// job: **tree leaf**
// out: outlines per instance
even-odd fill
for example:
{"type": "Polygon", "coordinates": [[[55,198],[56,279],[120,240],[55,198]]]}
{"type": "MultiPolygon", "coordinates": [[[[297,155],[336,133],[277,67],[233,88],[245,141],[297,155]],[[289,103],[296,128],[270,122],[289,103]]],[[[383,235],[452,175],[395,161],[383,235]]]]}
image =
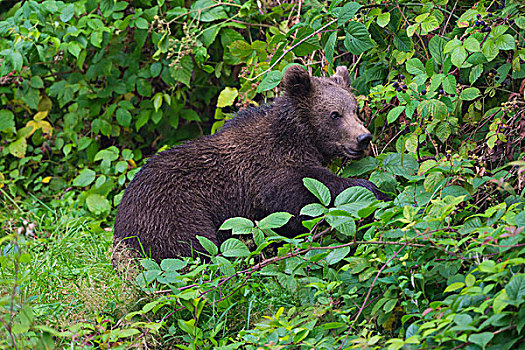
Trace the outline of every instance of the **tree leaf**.
{"type": "Polygon", "coordinates": [[[230,238],[221,244],[221,250],[222,254],[226,257],[245,257],[250,255],[250,251],[244,243],[239,240],[234,238],[230,238]]]}
{"type": "Polygon", "coordinates": [[[182,269],[187,266],[187,262],[179,259],[164,259],[163,261],[162,259],[160,266],[162,270],[167,271],[176,271],[182,269]]]}
{"type": "Polygon", "coordinates": [[[483,349],[485,349],[487,344],[493,339],[494,335],[492,332],[482,332],[484,333],[475,334],[471,334],[468,339],[470,342],[480,346],[483,349]]]}
{"type": "Polygon", "coordinates": [[[441,37],[436,35],[431,38],[429,42],[429,51],[431,55],[438,64],[442,65],[445,60],[446,55],[444,52],[444,48],[447,43],[445,39],[441,37]]]}
{"type": "Polygon", "coordinates": [[[74,4],[71,4],[64,6],[61,11],[60,16],[61,21],[66,22],[67,22],[74,16],[75,8],[74,4]]]}
{"type": "Polygon", "coordinates": [[[329,37],[326,42],[324,50],[326,59],[329,65],[334,63],[333,56],[334,58],[334,50],[337,40],[337,33],[335,30],[329,37]]]}
{"type": "Polygon", "coordinates": [[[363,24],[359,22],[355,22],[351,21],[348,25],[346,29],[346,36],[344,41],[344,45],[347,50],[351,53],[355,55],[359,55],[364,52],[374,47],[374,44],[371,40],[369,32],[363,24]]]}
{"type": "Polygon", "coordinates": [[[373,170],[377,169],[379,163],[376,158],[372,157],[366,157],[359,160],[353,162],[345,167],[342,173],[342,177],[350,177],[359,176],[369,172],[373,170]]]}
{"type": "Polygon", "coordinates": [[[337,263],[345,258],[350,252],[350,248],[351,247],[347,246],[346,247],[338,248],[330,250],[330,253],[326,256],[325,260],[329,266],[337,263]]]}
{"type": "Polygon", "coordinates": [[[184,84],[188,87],[190,87],[190,82],[193,70],[193,60],[190,55],[185,55],[187,56],[182,57],[179,64],[174,66],[170,68],[170,73],[173,79],[180,82],[184,84]]]}
{"type": "Polygon", "coordinates": [[[198,19],[202,22],[211,22],[216,20],[229,18],[225,11],[223,6],[217,6],[216,2],[212,0],[198,0],[191,5],[191,16],[198,19]]]}
{"type": "Polygon", "coordinates": [[[317,198],[319,199],[321,203],[325,206],[329,205],[331,200],[331,195],[329,189],[323,184],[319,181],[315,179],[309,178],[304,178],[303,181],[304,186],[317,198]]]}

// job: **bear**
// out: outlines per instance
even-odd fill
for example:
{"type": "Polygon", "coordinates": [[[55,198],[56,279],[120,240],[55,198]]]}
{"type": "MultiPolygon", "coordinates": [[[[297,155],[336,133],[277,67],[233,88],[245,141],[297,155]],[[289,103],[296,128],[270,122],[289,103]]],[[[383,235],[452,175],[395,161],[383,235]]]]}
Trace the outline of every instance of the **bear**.
{"type": "Polygon", "coordinates": [[[206,252],[195,236],[205,236],[218,246],[232,234],[219,228],[226,219],[239,216],[257,221],[275,212],[288,212],[295,216],[281,229],[280,234],[291,238],[306,231],[301,222],[306,218],[299,215],[301,208],[318,200],[304,187],[303,178],[314,178],[327,186],[333,198],[348,187],[361,186],[370,189],[379,200],[389,200],[374,184],[366,180],[341,178],[329,171],[327,165],[336,158],[360,159],[368,149],[372,135],[359,119],[357,101],[350,89],[350,77],[346,67],[340,65],[332,77],[312,77],[300,65],[293,65],[286,70],[281,83],[283,94],[270,104],[243,109],[217,133],[187,142],[151,157],[137,174],[126,189],[118,209],[114,227],[114,266],[118,266],[123,250],[129,248],[158,261],[163,259],[189,256],[196,252],[206,252]]]}

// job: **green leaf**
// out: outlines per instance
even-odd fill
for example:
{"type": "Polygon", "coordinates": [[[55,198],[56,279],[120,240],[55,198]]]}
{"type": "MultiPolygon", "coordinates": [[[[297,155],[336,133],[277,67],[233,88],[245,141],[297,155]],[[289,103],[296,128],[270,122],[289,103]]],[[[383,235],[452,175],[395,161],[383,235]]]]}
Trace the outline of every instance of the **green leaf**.
{"type": "Polygon", "coordinates": [[[409,176],[413,175],[418,171],[419,165],[415,159],[411,156],[405,153],[402,158],[401,155],[397,153],[391,153],[386,156],[383,161],[383,168],[387,171],[395,175],[402,176],[409,176]]]}
{"type": "Polygon", "coordinates": [[[75,9],[75,5],[74,7],[73,3],[62,8],[60,15],[60,17],[61,21],[66,22],[68,22],[74,15],[75,9]]]}
{"type": "Polygon", "coordinates": [[[466,101],[470,101],[475,99],[481,95],[480,90],[477,88],[474,87],[470,87],[463,90],[460,95],[460,99],[466,101]]]}
{"type": "Polygon", "coordinates": [[[356,274],[361,272],[370,266],[370,262],[366,259],[361,257],[351,257],[347,259],[344,259],[349,263],[342,268],[345,270],[350,270],[351,275],[352,274],[356,274]]]}
{"type": "Polygon", "coordinates": [[[85,167],[73,181],[73,186],[81,187],[85,187],[89,185],[94,181],[96,173],[92,170],[85,167]]]}
{"type": "Polygon", "coordinates": [[[453,291],[460,289],[461,289],[466,285],[462,282],[455,282],[448,286],[444,291],[445,293],[453,291]]]}
{"type": "Polygon", "coordinates": [[[312,203],[303,207],[300,212],[300,215],[304,215],[312,217],[315,217],[323,215],[328,211],[326,207],[325,207],[319,203],[312,203]]]}
{"type": "Polygon", "coordinates": [[[4,109],[0,110],[0,131],[5,131],[12,128],[14,129],[15,127],[15,119],[13,113],[9,110],[4,109]]]}
{"type": "Polygon", "coordinates": [[[390,110],[387,116],[387,121],[389,124],[395,122],[401,114],[406,108],[406,106],[397,106],[390,110]]]}
{"type": "Polygon", "coordinates": [[[325,259],[328,265],[332,265],[337,263],[344,259],[350,252],[350,247],[348,246],[346,247],[339,248],[335,249],[332,249],[325,259]]]}
{"type": "Polygon", "coordinates": [[[333,60],[334,55],[334,51],[337,40],[337,33],[335,30],[329,37],[326,43],[324,50],[326,59],[329,64],[333,64],[334,62],[334,58],[333,60]]]}
{"type": "Polygon", "coordinates": [[[379,163],[376,158],[372,157],[366,157],[359,160],[353,162],[345,167],[342,173],[342,177],[348,177],[359,176],[369,172],[373,170],[377,169],[379,163]]]}
{"type": "Polygon", "coordinates": [[[431,38],[429,42],[429,51],[431,55],[438,64],[442,65],[445,60],[446,55],[444,52],[444,48],[447,43],[445,39],[441,37],[436,35],[431,38]]]}
{"type": "Polygon", "coordinates": [[[188,87],[190,87],[190,82],[194,64],[191,56],[187,55],[180,60],[179,66],[178,64],[170,68],[170,73],[173,79],[180,82],[184,84],[188,87]]]}
{"type": "Polygon", "coordinates": [[[250,255],[250,251],[249,250],[245,244],[239,240],[234,238],[230,238],[223,242],[221,246],[221,250],[222,254],[226,257],[245,257],[250,255]]]}
{"type": "Polygon", "coordinates": [[[297,56],[303,56],[310,55],[314,51],[321,48],[318,37],[315,35],[311,35],[314,33],[314,29],[307,27],[301,27],[298,31],[296,38],[292,44],[292,46],[298,45],[291,51],[297,56]],[[307,39],[299,43],[299,42],[304,39],[307,39]]]}
{"type": "Polygon", "coordinates": [[[233,103],[239,94],[237,89],[235,88],[226,87],[225,89],[221,91],[218,98],[217,107],[221,108],[233,105],[233,103]]]}
{"type": "Polygon", "coordinates": [[[196,237],[202,246],[210,255],[215,256],[218,252],[218,248],[212,241],[207,238],[206,237],[197,235],[196,237]]]}
{"type": "Polygon", "coordinates": [[[451,52],[451,61],[453,65],[459,68],[462,66],[466,59],[468,54],[467,53],[466,49],[464,47],[460,47],[451,52]]]}
{"type": "Polygon", "coordinates": [[[521,212],[515,215],[514,220],[517,227],[525,227],[525,211],[521,211],[521,212]]]}
{"type": "Polygon", "coordinates": [[[481,47],[479,42],[474,36],[470,36],[463,42],[463,46],[470,52],[477,52],[481,51],[481,47]]]}
{"type": "Polygon", "coordinates": [[[123,108],[118,108],[116,113],[116,117],[118,124],[125,127],[129,127],[131,122],[131,114],[127,109],[123,108]]]}
{"type": "Polygon", "coordinates": [[[139,17],[137,18],[136,18],[134,22],[135,26],[136,27],[140,29],[148,29],[149,25],[148,26],[148,22],[145,18],[139,17]]]}
{"type": "Polygon", "coordinates": [[[110,210],[111,210],[111,206],[108,200],[100,194],[92,193],[87,196],[86,201],[88,208],[92,213],[96,215],[109,214],[110,210]]]}
{"type": "Polygon", "coordinates": [[[505,290],[509,298],[516,306],[521,304],[524,300],[523,299],[525,296],[525,274],[520,274],[513,276],[509,283],[505,286],[505,290]]]}
{"type": "Polygon", "coordinates": [[[478,345],[483,349],[485,349],[487,344],[493,339],[494,335],[492,332],[482,332],[484,333],[475,334],[471,334],[468,339],[471,343],[478,345]]]}
{"type": "Polygon", "coordinates": [[[160,266],[162,270],[167,271],[176,271],[182,269],[187,266],[187,262],[179,259],[164,259],[163,261],[162,259],[160,266]]]}
{"type": "Polygon", "coordinates": [[[251,220],[241,217],[235,217],[226,220],[220,227],[219,230],[232,230],[234,234],[251,234],[254,228],[254,224],[251,220]]]}
{"type": "Polygon", "coordinates": [[[321,203],[326,206],[330,204],[331,199],[331,195],[329,189],[323,184],[319,181],[315,179],[309,178],[304,178],[303,181],[304,186],[317,198],[318,198],[321,203]]]}
{"type": "Polygon", "coordinates": [[[339,10],[338,17],[338,26],[340,27],[345,24],[348,20],[352,19],[358,11],[362,6],[356,2],[350,2],[346,4],[339,10]]]}
{"type": "Polygon", "coordinates": [[[94,161],[103,160],[109,162],[111,162],[119,158],[119,150],[116,146],[111,146],[106,149],[98,151],[94,157],[94,161]]]}
{"type": "Polygon", "coordinates": [[[513,36],[509,34],[504,34],[496,39],[495,42],[496,47],[500,50],[515,50],[516,48],[515,40],[513,36]]]}
{"type": "Polygon", "coordinates": [[[426,76],[426,71],[424,66],[422,62],[417,58],[409,59],[406,63],[406,68],[409,73],[415,75],[425,74],[426,76]]]}
{"type": "Polygon", "coordinates": [[[283,77],[283,75],[281,71],[275,70],[277,71],[272,71],[266,74],[262,81],[259,85],[257,89],[258,93],[266,91],[272,89],[280,84],[281,81],[283,77]]]}
{"type": "Polygon", "coordinates": [[[198,19],[202,22],[211,22],[217,20],[229,18],[225,11],[223,6],[217,6],[216,2],[212,0],[198,0],[191,5],[191,9],[192,11],[191,16],[198,19]]]}
{"type": "Polygon", "coordinates": [[[351,214],[356,218],[360,218],[358,211],[369,206],[376,201],[375,195],[369,190],[363,187],[359,186],[355,186],[346,189],[337,196],[333,204],[339,209],[341,209],[351,214]]]}
{"type": "Polygon", "coordinates": [[[417,108],[419,113],[421,114],[425,112],[429,114],[435,118],[441,120],[445,119],[448,114],[448,110],[446,106],[442,101],[435,99],[425,100],[420,103],[417,108]]]}
{"type": "Polygon", "coordinates": [[[352,21],[348,25],[346,29],[346,36],[344,41],[344,45],[347,50],[351,53],[355,55],[359,55],[364,52],[374,47],[374,43],[371,41],[369,32],[363,24],[359,22],[352,21]]]}
{"type": "Polygon", "coordinates": [[[380,27],[384,28],[390,21],[390,13],[388,12],[384,13],[381,13],[377,18],[377,23],[380,27]]]}
{"type": "Polygon", "coordinates": [[[284,226],[293,216],[292,214],[285,212],[277,212],[271,214],[265,218],[260,221],[259,220],[258,227],[263,230],[265,229],[269,229],[278,228],[284,226]]]}
{"type": "Polygon", "coordinates": [[[470,84],[474,84],[481,75],[483,72],[483,65],[481,64],[472,68],[469,74],[469,80],[470,84]]]}

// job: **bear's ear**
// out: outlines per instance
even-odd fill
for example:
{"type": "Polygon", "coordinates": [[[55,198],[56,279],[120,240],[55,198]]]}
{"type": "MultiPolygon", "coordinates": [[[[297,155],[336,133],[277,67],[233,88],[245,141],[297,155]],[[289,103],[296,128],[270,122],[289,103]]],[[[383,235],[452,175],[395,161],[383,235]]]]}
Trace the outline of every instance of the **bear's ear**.
{"type": "Polygon", "coordinates": [[[351,83],[350,75],[348,70],[346,66],[338,66],[336,69],[336,73],[331,77],[340,85],[341,85],[345,87],[349,87],[351,83]]]}
{"type": "Polygon", "coordinates": [[[312,87],[312,83],[311,78],[309,74],[305,69],[298,65],[293,65],[287,69],[284,75],[282,82],[284,90],[289,96],[294,97],[303,98],[310,94],[312,87]]]}

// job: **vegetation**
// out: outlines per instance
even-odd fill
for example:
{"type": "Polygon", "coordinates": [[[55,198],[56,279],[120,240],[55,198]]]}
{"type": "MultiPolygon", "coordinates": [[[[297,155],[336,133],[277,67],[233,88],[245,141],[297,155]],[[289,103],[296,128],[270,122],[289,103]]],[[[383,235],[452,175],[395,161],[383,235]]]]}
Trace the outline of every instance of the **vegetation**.
{"type": "Polygon", "coordinates": [[[525,15],[519,2],[499,0],[462,1],[430,0],[424,2],[367,0],[357,2],[200,0],[68,1],[4,1],[0,10],[0,266],[0,347],[20,349],[83,348],[278,349],[516,349],[524,346],[525,304],[525,100],[525,15]],[[276,213],[258,222],[234,217],[223,224],[235,234],[218,248],[201,237],[211,261],[168,259],[159,264],[146,259],[135,282],[122,281],[110,266],[112,222],[124,189],[145,159],[159,150],[217,130],[239,108],[260,104],[277,95],[282,74],[291,63],[302,64],[316,75],[331,74],[336,65],[348,65],[365,122],[375,136],[374,157],[331,166],[343,176],[369,178],[395,200],[381,203],[364,189],[352,188],[333,199],[323,184],[305,178],[305,185],[320,201],[302,209],[312,219],[304,223],[307,234],[288,240],[271,231],[289,221],[288,213],[276,213]],[[273,256],[262,249],[275,242],[273,256]]]}

